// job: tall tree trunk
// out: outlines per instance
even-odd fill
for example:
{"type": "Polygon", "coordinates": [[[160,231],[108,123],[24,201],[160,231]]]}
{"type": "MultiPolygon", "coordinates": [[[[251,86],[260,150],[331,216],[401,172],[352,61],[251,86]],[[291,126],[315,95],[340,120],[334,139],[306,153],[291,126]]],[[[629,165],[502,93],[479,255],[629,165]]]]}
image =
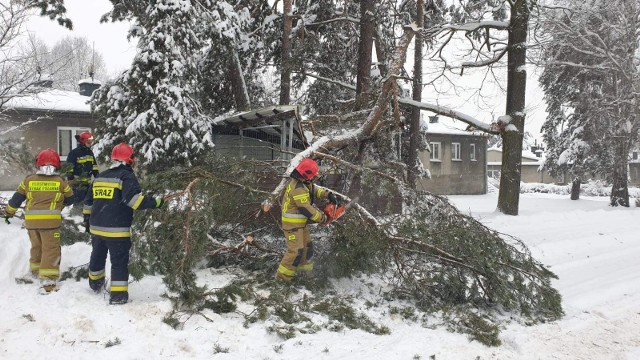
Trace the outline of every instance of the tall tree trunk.
{"type": "MultiPolygon", "coordinates": [[[[372,60],[373,38],[375,31],[375,19],[374,15],[375,5],[375,0],[360,0],[360,34],[358,54],[356,97],[356,109],[362,108],[368,100],[366,92],[369,91],[371,84],[371,68],[372,60]]],[[[361,174],[354,174],[351,179],[348,192],[349,196],[353,198],[358,196],[358,194],[361,190],[361,174]]],[[[360,144],[354,163],[361,164],[366,146],[366,141],[360,144]]]]}
{"type": "Polygon", "coordinates": [[[243,69],[238,56],[237,51],[233,50],[233,54],[231,56],[229,68],[229,75],[231,82],[232,89],[236,106],[238,111],[243,111],[250,110],[250,102],[249,97],[246,86],[243,69]]]}
{"type": "Polygon", "coordinates": [[[523,134],[524,130],[526,79],[525,63],[526,59],[526,46],[529,16],[528,0],[516,0],[511,7],[510,20],[510,28],[508,42],[508,69],[506,113],[510,119],[501,133],[503,145],[500,187],[497,207],[500,212],[509,215],[518,215],[521,174],[521,165],[523,134]]]}
{"type": "Polygon", "coordinates": [[[283,0],[283,24],[282,47],[282,53],[281,58],[282,64],[280,84],[280,98],[279,105],[286,105],[290,104],[291,98],[290,99],[291,85],[291,51],[292,45],[291,41],[292,21],[292,0],[283,0]]]}
{"type": "MultiPolygon", "coordinates": [[[[410,188],[415,189],[418,169],[418,154],[420,139],[420,109],[416,107],[412,107],[410,129],[410,139],[408,159],[408,168],[407,181],[410,188]]],[[[421,103],[422,97],[422,64],[423,42],[423,35],[420,29],[416,34],[415,38],[414,67],[413,90],[413,99],[421,103]]],[[[423,0],[416,0],[417,12],[417,25],[421,30],[424,27],[424,4],[423,0]]]]}
{"type": "Polygon", "coordinates": [[[615,154],[613,172],[613,181],[610,199],[610,206],[622,206],[629,207],[628,176],[627,172],[628,160],[627,161],[628,153],[627,137],[622,136],[618,136],[614,138],[615,154]]]}
{"type": "Polygon", "coordinates": [[[372,61],[373,39],[375,32],[375,20],[374,16],[375,8],[375,0],[360,0],[360,36],[358,52],[357,85],[356,83],[356,95],[360,105],[364,94],[370,89],[371,83],[371,67],[372,61]]]}

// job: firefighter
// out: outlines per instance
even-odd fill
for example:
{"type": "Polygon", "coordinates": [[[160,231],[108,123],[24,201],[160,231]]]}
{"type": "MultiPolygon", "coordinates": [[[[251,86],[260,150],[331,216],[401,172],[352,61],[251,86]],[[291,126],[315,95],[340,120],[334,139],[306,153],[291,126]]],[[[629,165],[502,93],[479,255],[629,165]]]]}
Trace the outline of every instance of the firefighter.
{"type": "Polygon", "coordinates": [[[31,243],[30,260],[30,270],[33,278],[39,278],[42,293],[46,294],[56,290],[57,280],[59,276],[59,266],[61,258],[60,229],[62,218],[61,211],[63,207],[72,203],[73,199],[73,193],[71,188],[68,184],[58,173],[60,166],[60,158],[57,152],[50,149],[39,151],[36,160],[37,174],[27,176],[20,184],[7,205],[4,215],[5,219],[12,217],[20,206],[26,200],[24,225],[28,231],[31,243]]]}
{"type": "Polygon", "coordinates": [[[282,200],[282,226],[287,246],[287,250],[276,272],[276,278],[290,282],[297,272],[309,272],[313,270],[313,264],[310,260],[313,255],[313,245],[308,227],[308,222],[327,224],[341,216],[344,212],[344,206],[332,207],[328,204],[325,212],[318,209],[315,204],[318,200],[330,199],[335,201],[336,195],[327,189],[313,184],[313,179],[318,175],[318,164],[313,160],[305,157],[290,174],[291,179],[287,185],[282,200]]]}
{"type": "Polygon", "coordinates": [[[99,168],[94,155],[91,149],[94,139],[93,135],[90,132],[86,131],[74,136],[78,143],[78,146],[70,151],[66,159],[65,172],[67,178],[75,194],[74,201],[74,206],[82,204],[87,193],[91,180],[97,176],[99,172],[99,168]]]}
{"type": "Polygon", "coordinates": [[[110,304],[124,304],[128,302],[129,254],[131,246],[131,227],[134,210],[139,210],[162,207],[164,203],[163,198],[156,198],[142,194],[140,186],[132,168],[135,161],[133,149],[127,143],[121,143],[114,147],[111,154],[112,166],[107,170],[99,174],[90,185],[83,210],[85,224],[90,230],[92,241],[92,249],[89,265],[89,287],[98,293],[105,286],[105,265],[108,253],[111,263],[110,304]]]}

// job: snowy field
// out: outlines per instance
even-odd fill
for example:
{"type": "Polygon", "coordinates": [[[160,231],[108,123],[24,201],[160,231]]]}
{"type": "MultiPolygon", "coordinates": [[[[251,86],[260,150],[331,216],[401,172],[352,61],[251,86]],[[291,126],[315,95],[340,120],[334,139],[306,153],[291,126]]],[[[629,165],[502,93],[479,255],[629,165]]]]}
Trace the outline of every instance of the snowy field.
{"type": "MultiPolygon", "coordinates": [[[[453,196],[449,198],[463,211],[471,214],[493,229],[519,237],[527,243],[535,257],[550,267],[560,278],[553,283],[561,291],[566,317],[556,322],[532,326],[509,324],[501,333],[502,346],[491,348],[469,340],[465,335],[448,332],[444,329],[429,329],[386,313],[369,313],[371,319],[390,328],[391,335],[373,335],[360,330],[328,331],[298,336],[286,341],[266,331],[264,322],[244,328],[242,315],[209,313],[212,323],[200,317],[193,317],[182,330],[174,330],[161,321],[171,307],[169,302],[161,297],[164,287],[159,277],[148,277],[130,285],[131,303],[123,306],[110,306],[106,297],[91,292],[86,282],[64,281],[57,293],[44,296],[37,293],[36,285],[17,285],[13,279],[28,273],[29,240],[20,220],[14,220],[11,225],[1,224],[0,244],[0,359],[245,359],[383,359],[387,360],[410,359],[640,359],[640,208],[610,208],[606,198],[585,198],[571,202],[566,195],[522,194],[520,202],[520,215],[515,217],[496,213],[497,193],[478,196],[453,196]]],[[[63,248],[61,270],[88,263],[90,246],[82,242],[63,248]]],[[[201,272],[201,279],[212,287],[222,287],[230,277],[226,272],[212,273],[208,270],[201,272]]],[[[365,294],[359,294],[361,281],[343,279],[335,285],[353,292],[355,305],[365,294]]]]}

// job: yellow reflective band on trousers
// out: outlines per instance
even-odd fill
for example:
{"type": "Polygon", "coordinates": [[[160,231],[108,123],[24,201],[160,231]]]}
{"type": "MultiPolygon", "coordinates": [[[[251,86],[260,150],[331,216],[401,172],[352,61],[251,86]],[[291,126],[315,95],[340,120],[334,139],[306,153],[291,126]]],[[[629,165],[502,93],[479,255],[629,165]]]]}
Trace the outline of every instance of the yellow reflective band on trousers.
{"type": "Polygon", "coordinates": [[[95,271],[97,272],[89,271],[89,279],[94,280],[96,280],[101,279],[105,277],[105,270],[100,270],[102,271],[95,271]]]}
{"type": "Polygon", "coordinates": [[[110,291],[113,292],[124,292],[128,291],[128,281],[111,281],[110,291]]]}
{"type": "Polygon", "coordinates": [[[40,267],[40,263],[30,263],[30,269],[31,271],[35,271],[39,270],[40,267]]]}
{"type": "Polygon", "coordinates": [[[55,277],[59,276],[59,269],[48,269],[40,268],[39,270],[39,274],[40,276],[51,277],[55,277]]]}
{"type": "Polygon", "coordinates": [[[61,183],[56,181],[29,181],[29,191],[38,192],[59,192],[60,190],[61,183]]]}
{"type": "Polygon", "coordinates": [[[294,277],[296,272],[295,270],[292,270],[288,268],[282,264],[280,264],[277,271],[282,274],[288,277],[294,277]]]}
{"type": "Polygon", "coordinates": [[[95,235],[112,238],[120,238],[131,237],[131,231],[129,227],[120,227],[116,228],[92,226],[90,228],[90,233],[95,235]]]}
{"type": "Polygon", "coordinates": [[[297,271],[309,272],[313,270],[313,263],[308,263],[298,266],[297,271]]]}

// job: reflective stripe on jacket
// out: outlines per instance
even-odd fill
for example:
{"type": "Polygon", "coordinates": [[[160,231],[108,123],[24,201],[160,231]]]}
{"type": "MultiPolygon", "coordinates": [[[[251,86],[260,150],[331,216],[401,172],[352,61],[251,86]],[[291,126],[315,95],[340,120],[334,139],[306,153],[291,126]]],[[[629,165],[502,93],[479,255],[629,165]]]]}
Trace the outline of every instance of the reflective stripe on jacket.
{"type": "Polygon", "coordinates": [[[311,183],[307,184],[296,178],[292,178],[285,190],[282,201],[282,225],[283,229],[288,230],[306,226],[308,221],[319,223],[325,222],[325,216],[323,212],[314,206],[315,199],[325,199],[329,196],[327,189],[321,187],[315,186],[311,183]]]}
{"type": "Polygon", "coordinates": [[[68,164],[66,172],[67,179],[80,183],[89,183],[91,180],[91,176],[95,177],[99,174],[99,169],[94,155],[92,151],[89,147],[80,144],[68,153],[66,161],[68,164]]]}
{"type": "Polygon", "coordinates": [[[26,199],[25,212],[25,227],[28,229],[54,229],[60,227],[62,218],[61,213],[62,208],[66,205],[71,205],[73,198],[73,193],[69,185],[58,175],[50,175],[35,174],[26,177],[24,181],[20,183],[17,190],[12,197],[9,202],[6,209],[7,213],[13,215],[26,199]]]}
{"type": "Polygon", "coordinates": [[[131,238],[131,226],[133,218],[133,210],[156,208],[156,201],[153,197],[143,195],[137,179],[130,166],[122,165],[106,170],[98,175],[91,184],[84,204],[83,213],[90,216],[89,221],[91,234],[109,238],[131,238]]]}

